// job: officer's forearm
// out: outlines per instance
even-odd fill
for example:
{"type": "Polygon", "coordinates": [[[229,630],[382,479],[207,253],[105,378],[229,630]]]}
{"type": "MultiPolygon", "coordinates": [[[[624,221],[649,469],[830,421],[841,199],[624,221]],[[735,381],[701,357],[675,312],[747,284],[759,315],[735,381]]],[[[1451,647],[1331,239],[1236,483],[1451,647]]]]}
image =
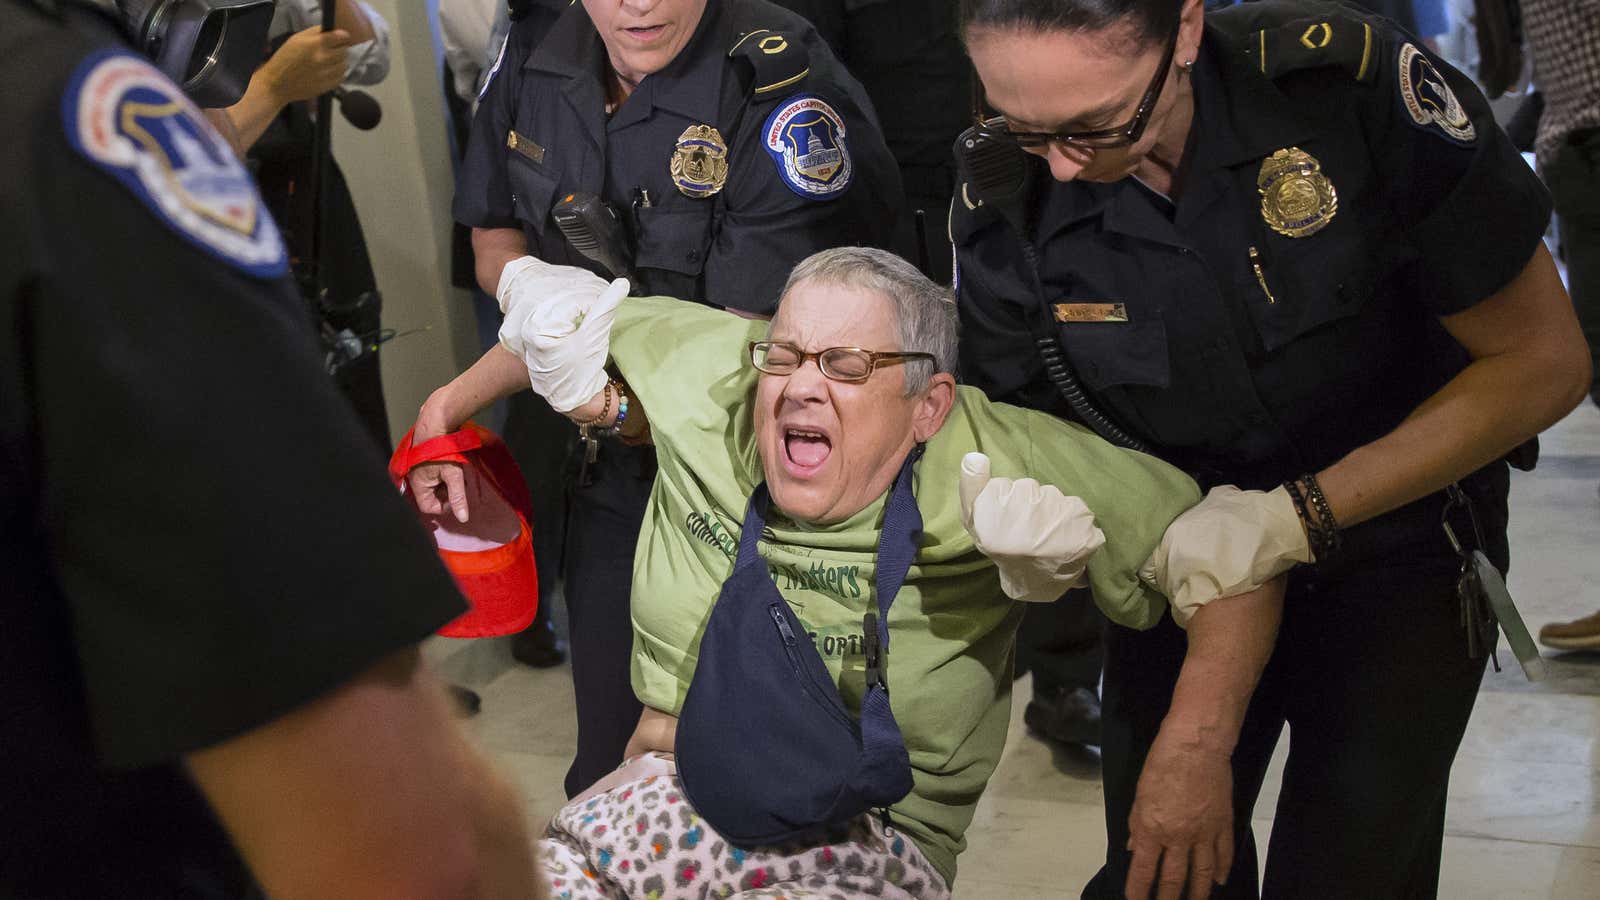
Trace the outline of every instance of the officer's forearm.
{"type": "Polygon", "coordinates": [[[497,400],[529,388],[528,374],[523,362],[514,354],[497,344],[483,355],[478,362],[449,383],[433,392],[421,408],[413,435],[416,442],[427,440],[456,430],[476,413],[497,400]]]}
{"type": "Polygon", "coordinates": [[[333,885],[340,897],[546,897],[527,835],[524,809],[516,791],[452,723],[448,703],[414,648],[398,651],[339,687],[269,723],[186,757],[187,766],[264,889],[274,898],[327,897],[333,885]]]}
{"type": "Polygon", "coordinates": [[[1441,489],[1498,458],[1560,419],[1582,401],[1590,385],[1588,352],[1572,308],[1547,251],[1540,245],[1525,269],[1502,290],[1468,310],[1441,320],[1475,360],[1420,406],[1388,435],[1357,449],[1316,476],[1338,523],[1342,528],[1375,517],[1441,489]]]}
{"type": "Polygon", "coordinates": [[[498,286],[502,271],[507,263],[529,254],[526,238],[521,230],[516,228],[473,228],[471,238],[475,261],[475,275],[480,288],[491,297],[497,296],[498,286]]]}
{"type": "Polygon", "coordinates": [[[1200,752],[1231,754],[1252,694],[1273,649],[1282,610],[1285,579],[1280,577],[1249,593],[1215,600],[1198,610],[1188,626],[1188,648],[1161,732],[1169,739],[1176,739],[1200,752]]]}

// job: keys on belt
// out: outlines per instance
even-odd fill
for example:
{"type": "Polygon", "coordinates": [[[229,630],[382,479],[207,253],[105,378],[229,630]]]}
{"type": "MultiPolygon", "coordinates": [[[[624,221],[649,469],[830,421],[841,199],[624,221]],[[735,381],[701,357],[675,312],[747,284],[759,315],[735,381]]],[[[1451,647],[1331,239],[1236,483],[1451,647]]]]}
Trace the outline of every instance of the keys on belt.
{"type": "Polygon", "coordinates": [[[582,450],[582,455],[578,477],[578,485],[587,487],[593,483],[593,477],[590,467],[597,462],[599,447],[599,439],[593,432],[591,426],[579,426],[579,434],[582,450]]]}
{"type": "Polygon", "coordinates": [[[1447,487],[1447,501],[1441,517],[1441,526],[1450,544],[1463,563],[1456,588],[1460,609],[1460,621],[1465,633],[1467,654],[1470,659],[1480,659],[1487,655],[1491,657],[1496,673],[1501,670],[1495,650],[1497,642],[1497,627],[1505,633],[1509,645],[1530,682],[1541,681],[1545,676],[1545,665],[1512,599],[1500,573],[1479,548],[1469,551],[1462,545],[1449,521],[1449,513],[1459,506],[1467,511],[1479,547],[1484,543],[1470,500],[1456,483],[1447,487]]]}

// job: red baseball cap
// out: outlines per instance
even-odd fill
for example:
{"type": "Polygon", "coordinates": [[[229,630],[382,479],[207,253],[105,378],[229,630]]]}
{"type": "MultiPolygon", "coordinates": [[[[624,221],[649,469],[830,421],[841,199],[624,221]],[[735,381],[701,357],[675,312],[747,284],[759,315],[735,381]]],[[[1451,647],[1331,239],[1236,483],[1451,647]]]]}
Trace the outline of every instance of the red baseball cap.
{"type": "Polygon", "coordinates": [[[413,468],[424,463],[447,461],[462,465],[470,519],[461,524],[448,509],[441,515],[418,514],[433,536],[441,558],[472,607],[470,611],[438,630],[441,636],[461,638],[492,637],[520,632],[534,620],[538,602],[538,582],[531,540],[532,507],[527,486],[509,450],[494,433],[470,421],[459,430],[413,446],[413,433],[407,432],[390,461],[389,472],[396,485],[415,504],[405,477],[413,468]]]}

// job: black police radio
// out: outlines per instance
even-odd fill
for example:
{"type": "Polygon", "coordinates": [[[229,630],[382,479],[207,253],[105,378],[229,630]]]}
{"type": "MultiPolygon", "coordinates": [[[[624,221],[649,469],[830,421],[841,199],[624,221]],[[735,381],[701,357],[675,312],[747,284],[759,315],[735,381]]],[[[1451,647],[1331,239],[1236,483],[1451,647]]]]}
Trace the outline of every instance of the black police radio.
{"type": "MultiPolygon", "coordinates": [[[[1015,233],[1042,307],[1045,302],[1036,251],[1029,237],[1028,203],[1036,173],[1036,162],[1015,143],[992,133],[986,128],[974,126],[964,131],[957,140],[957,154],[973,193],[998,214],[1015,233]]],[[[1035,316],[1034,339],[1047,376],[1074,413],[1082,422],[1111,443],[1142,452],[1149,452],[1147,445],[1126,431],[1090,402],[1062,350],[1053,324],[1046,315],[1035,316]]]]}

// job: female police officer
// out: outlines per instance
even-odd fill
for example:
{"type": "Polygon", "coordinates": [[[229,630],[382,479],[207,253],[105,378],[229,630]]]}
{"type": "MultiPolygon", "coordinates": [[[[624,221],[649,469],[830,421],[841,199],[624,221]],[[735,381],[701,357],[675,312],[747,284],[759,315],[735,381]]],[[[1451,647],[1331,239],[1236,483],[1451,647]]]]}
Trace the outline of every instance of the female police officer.
{"type": "Polygon", "coordinates": [[[1178,895],[1190,864],[1217,852],[1215,878],[1229,896],[1254,893],[1257,868],[1248,824],[1265,767],[1285,721],[1295,729],[1262,885],[1273,896],[1428,896],[1436,887],[1448,772],[1482,677],[1483,655],[1467,653],[1456,586],[1460,563],[1441,528],[1449,485],[1458,481],[1475,509],[1479,538],[1461,511],[1451,513],[1456,534],[1506,568],[1506,455],[1576,405],[1588,384],[1584,343],[1541,237],[1549,202],[1468,81],[1384,21],[1331,4],[1268,0],[1202,16],[1201,0],[965,0],[962,28],[987,98],[972,148],[1019,146],[1035,155],[1015,169],[972,154],[953,211],[966,373],[996,398],[1058,408],[1052,379],[1084,409],[1210,484],[1279,490],[1251,496],[1284,516],[1319,561],[1292,571],[1277,646],[1241,720],[1245,697],[1186,689],[1185,638],[1172,621],[1143,634],[1113,626],[1108,636],[1104,733],[1109,858],[1084,895],[1178,895]]]}
{"type": "MultiPolygon", "coordinates": [[[[898,173],[863,92],[804,19],[760,0],[588,0],[571,6],[522,60],[501,54],[478,110],[455,201],[456,220],[472,227],[478,279],[485,292],[496,294],[507,263],[528,254],[550,263],[598,267],[567,240],[552,214],[564,199],[584,192],[606,200],[627,238],[621,252],[636,292],[704,301],[757,314],[771,312],[788,269],[811,252],[845,243],[888,247],[901,199],[898,173]]],[[[629,685],[630,626],[628,600],[633,549],[655,470],[650,448],[607,443],[587,465],[574,498],[566,549],[565,582],[579,723],[577,758],[565,781],[570,795],[618,764],[640,710],[629,685]]],[[[418,419],[419,439],[439,424],[426,405],[418,419]]]]}

